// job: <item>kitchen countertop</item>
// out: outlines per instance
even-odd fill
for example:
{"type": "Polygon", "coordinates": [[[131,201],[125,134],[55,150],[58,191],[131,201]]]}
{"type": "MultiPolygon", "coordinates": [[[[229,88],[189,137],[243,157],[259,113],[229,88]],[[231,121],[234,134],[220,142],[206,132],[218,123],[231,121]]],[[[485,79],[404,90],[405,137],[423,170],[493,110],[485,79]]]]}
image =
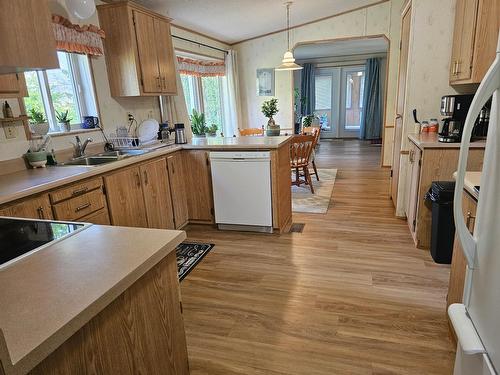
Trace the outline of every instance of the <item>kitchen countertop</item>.
{"type": "Polygon", "coordinates": [[[230,150],[267,150],[276,149],[284,145],[290,140],[291,136],[279,136],[277,137],[253,137],[203,138],[195,139],[190,143],[182,145],[173,145],[160,148],[142,155],[128,157],[118,161],[96,166],[70,166],[52,167],[24,170],[0,176],[0,204],[13,201],[87,178],[95,176],[147,160],[172,153],[183,149],[230,150]]]}
{"type": "MultiPolygon", "coordinates": [[[[415,145],[421,149],[428,148],[444,148],[459,149],[461,144],[462,143],[449,143],[439,142],[437,133],[422,133],[420,134],[409,134],[408,137],[415,145]]],[[[476,141],[470,143],[470,148],[485,148],[486,142],[484,141],[476,141]]]]}
{"type": "Polygon", "coordinates": [[[92,225],[84,230],[40,250],[11,264],[0,270],[0,334],[0,359],[7,373],[24,374],[40,362],[82,327],[168,254],[175,250],[176,246],[186,238],[186,234],[182,231],[116,227],[92,225]],[[140,251],[136,245],[141,244],[140,251]]]}
{"type": "MultiPolygon", "coordinates": [[[[475,189],[474,187],[476,186],[480,186],[480,181],[482,172],[466,172],[464,182],[464,189],[476,200],[478,200],[479,194],[475,189]]],[[[456,173],[455,172],[454,177],[456,177],[456,173]]]]}

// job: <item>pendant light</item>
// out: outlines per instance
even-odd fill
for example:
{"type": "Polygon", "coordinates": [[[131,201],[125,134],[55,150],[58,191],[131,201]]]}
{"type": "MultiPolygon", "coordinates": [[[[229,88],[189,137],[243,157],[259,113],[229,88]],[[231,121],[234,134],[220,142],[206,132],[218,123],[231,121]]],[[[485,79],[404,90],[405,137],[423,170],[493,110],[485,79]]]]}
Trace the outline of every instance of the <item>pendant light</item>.
{"type": "Polygon", "coordinates": [[[287,43],[288,49],[285,53],[281,65],[274,69],[277,71],[290,71],[303,69],[303,67],[295,63],[295,59],[291,50],[290,41],[290,7],[293,3],[290,1],[285,3],[286,8],[287,22],[287,43]]]}
{"type": "Polygon", "coordinates": [[[68,10],[71,15],[83,20],[83,19],[87,19],[91,17],[95,13],[96,9],[95,0],[66,0],[66,6],[68,10]]]}

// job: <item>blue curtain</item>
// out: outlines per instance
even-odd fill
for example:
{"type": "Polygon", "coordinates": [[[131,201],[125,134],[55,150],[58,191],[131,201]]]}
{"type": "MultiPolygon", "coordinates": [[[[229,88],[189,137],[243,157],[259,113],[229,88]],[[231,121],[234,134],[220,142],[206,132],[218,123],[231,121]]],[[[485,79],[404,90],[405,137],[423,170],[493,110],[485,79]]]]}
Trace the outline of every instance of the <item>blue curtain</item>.
{"type": "Polygon", "coordinates": [[[366,66],[364,90],[363,105],[364,110],[361,122],[360,137],[361,139],[374,140],[382,138],[382,123],[383,119],[382,112],[382,92],[380,72],[380,63],[381,59],[377,58],[371,58],[367,60],[366,66]]]}
{"type": "Polygon", "coordinates": [[[301,106],[301,115],[305,116],[313,114],[315,106],[315,68],[314,64],[307,63],[303,64],[303,68],[301,72],[301,96],[305,98],[304,102],[301,106]]]}

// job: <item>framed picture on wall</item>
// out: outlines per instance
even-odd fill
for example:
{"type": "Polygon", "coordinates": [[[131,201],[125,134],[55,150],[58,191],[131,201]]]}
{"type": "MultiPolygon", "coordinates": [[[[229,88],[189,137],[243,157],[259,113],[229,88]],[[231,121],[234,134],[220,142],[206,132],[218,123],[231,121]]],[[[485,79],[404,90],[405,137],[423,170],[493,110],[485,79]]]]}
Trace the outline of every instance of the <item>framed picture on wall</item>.
{"type": "Polygon", "coordinates": [[[256,78],[257,96],[275,96],[275,84],[274,69],[270,68],[268,69],[257,69],[256,78]]]}

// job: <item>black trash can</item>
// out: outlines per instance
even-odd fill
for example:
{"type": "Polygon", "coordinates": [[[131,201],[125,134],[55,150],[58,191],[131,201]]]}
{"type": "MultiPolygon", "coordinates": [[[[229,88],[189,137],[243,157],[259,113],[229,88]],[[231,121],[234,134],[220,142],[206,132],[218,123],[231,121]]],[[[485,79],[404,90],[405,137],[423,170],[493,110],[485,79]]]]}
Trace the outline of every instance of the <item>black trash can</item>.
{"type": "Polygon", "coordinates": [[[453,202],[455,185],[455,181],[434,181],[426,196],[426,200],[430,201],[432,206],[431,242],[431,253],[432,257],[436,263],[446,264],[450,264],[452,259],[454,238],[455,234],[455,227],[453,213],[453,202]]]}

